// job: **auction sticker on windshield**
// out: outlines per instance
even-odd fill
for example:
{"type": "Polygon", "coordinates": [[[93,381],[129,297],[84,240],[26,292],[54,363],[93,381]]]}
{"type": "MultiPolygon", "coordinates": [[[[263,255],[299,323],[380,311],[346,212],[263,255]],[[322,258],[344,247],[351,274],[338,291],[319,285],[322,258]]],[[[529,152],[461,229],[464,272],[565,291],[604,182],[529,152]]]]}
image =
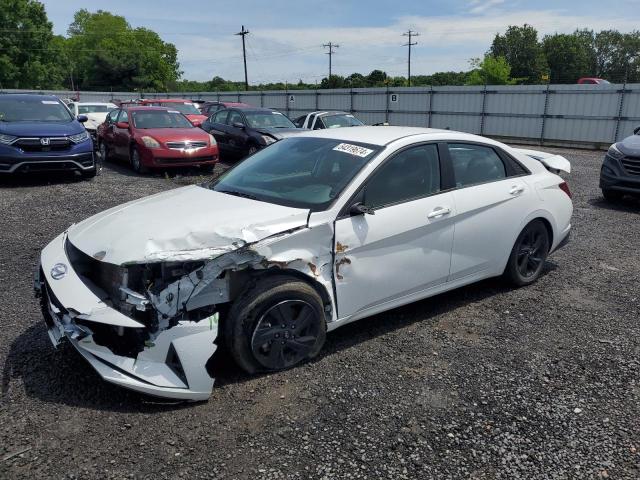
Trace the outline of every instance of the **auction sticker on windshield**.
{"type": "Polygon", "coordinates": [[[339,151],[363,158],[366,157],[373,152],[373,150],[363,147],[356,145],[344,143],[341,143],[332,149],[335,151],[339,151]]]}

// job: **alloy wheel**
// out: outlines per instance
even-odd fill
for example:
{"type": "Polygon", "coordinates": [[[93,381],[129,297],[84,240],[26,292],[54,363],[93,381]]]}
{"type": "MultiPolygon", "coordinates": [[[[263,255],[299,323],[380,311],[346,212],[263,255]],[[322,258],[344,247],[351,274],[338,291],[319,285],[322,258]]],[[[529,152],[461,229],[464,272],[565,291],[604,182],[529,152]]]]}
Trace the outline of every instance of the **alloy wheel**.
{"type": "Polygon", "coordinates": [[[251,339],[251,349],[256,360],[264,367],[270,370],[279,370],[293,366],[306,358],[314,347],[320,331],[315,311],[310,304],[301,300],[287,300],[271,306],[262,316],[257,324],[251,339]]]}
{"type": "Polygon", "coordinates": [[[516,263],[518,271],[524,278],[530,278],[538,274],[542,267],[546,257],[546,251],[548,247],[547,233],[540,228],[532,227],[525,232],[518,247],[516,263]]]}

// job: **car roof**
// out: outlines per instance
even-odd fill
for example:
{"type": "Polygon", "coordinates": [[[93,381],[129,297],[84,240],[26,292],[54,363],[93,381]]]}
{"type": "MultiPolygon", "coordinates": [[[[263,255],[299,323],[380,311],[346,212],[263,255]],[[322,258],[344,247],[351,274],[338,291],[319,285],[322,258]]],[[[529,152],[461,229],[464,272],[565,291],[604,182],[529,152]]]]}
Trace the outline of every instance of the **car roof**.
{"type": "Polygon", "coordinates": [[[131,106],[126,106],[121,108],[124,109],[131,111],[139,111],[137,110],[144,111],[171,111],[170,107],[152,106],[133,105],[131,106]]]}
{"type": "Polygon", "coordinates": [[[110,102],[74,102],[76,101],[72,102],[78,105],[96,105],[105,106],[114,105],[114,103],[110,102]]]}
{"type": "Polygon", "coordinates": [[[139,101],[143,102],[147,102],[151,103],[155,102],[176,103],[193,103],[191,100],[187,99],[179,99],[175,98],[165,99],[159,98],[155,98],[153,99],[142,99],[139,101]]]}
{"type": "Polygon", "coordinates": [[[445,133],[449,134],[454,133],[458,133],[461,135],[469,135],[464,133],[454,132],[449,130],[415,127],[383,126],[359,126],[357,127],[341,128],[317,130],[303,130],[297,136],[303,136],[325,138],[337,140],[372,144],[373,145],[384,146],[403,138],[415,135],[422,135],[429,134],[434,135],[445,133]]]}
{"type": "Polygon", "coordinates": [[[38,99],[43,100],[41,99],[61,101],[57,96],[53,95],[40,94],[32,93],[34,94],[18,93],[6,93],[2,92],[4,93],[0,93],[0,99],[9,97],[12,98],[34,99],[38,99]]]}
{"type": "Polygon", "coordinates": [[[317,114],[315,115],[325,116],[342,114],[347,115],[353,115],[350,113],[345,111],[331,110],[327,110],[325,111],[316,111],[308,113],[307,116],[317,114]]]}

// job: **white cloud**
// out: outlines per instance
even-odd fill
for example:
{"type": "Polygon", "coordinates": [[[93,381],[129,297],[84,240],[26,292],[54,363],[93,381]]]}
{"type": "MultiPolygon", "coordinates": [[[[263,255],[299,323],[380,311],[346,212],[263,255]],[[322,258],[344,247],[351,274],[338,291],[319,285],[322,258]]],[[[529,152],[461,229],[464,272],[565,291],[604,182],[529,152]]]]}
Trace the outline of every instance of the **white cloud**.
{"type": "Polygon", "coordinates": [[[470,3],[470,13],[476,14],[485,12],[486,11],[504,3],[505,3],[505,0],[472,0],[470,3]]]}

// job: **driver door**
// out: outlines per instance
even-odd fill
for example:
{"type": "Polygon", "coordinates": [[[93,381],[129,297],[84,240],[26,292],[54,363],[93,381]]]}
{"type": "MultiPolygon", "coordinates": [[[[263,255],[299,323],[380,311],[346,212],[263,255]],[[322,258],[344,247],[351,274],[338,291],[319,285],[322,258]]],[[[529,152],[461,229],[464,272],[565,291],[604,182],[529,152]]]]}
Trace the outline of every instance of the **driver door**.
{"type": "Polygon", "coordinates": [[[449,274],[453,241],[455,209],[452,192],[441,192],[440,163],[437,144],[424,144],[406,149],[396,154],[380,166],[367,181],[355,201],[361,200],[373,213],[347,215],[337,220],[335,226],[335,257],[334,272],[339,319],[354,315],[364,316],[412,301],[422,292],[445,283],[449,274]]]}

